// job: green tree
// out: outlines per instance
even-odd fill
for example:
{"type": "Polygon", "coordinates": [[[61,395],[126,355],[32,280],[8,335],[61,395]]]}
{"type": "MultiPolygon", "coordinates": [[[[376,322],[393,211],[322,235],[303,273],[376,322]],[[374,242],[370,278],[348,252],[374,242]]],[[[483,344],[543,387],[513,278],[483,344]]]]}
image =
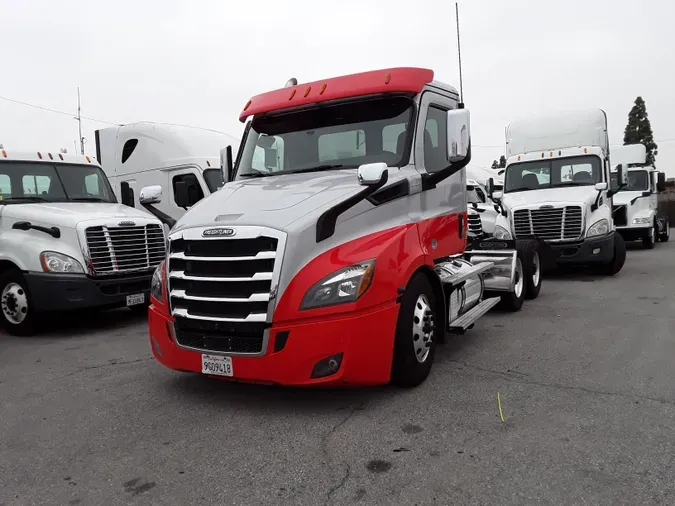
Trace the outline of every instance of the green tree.
{"type": "Polygon", "coordinates": [[[492,169],[496,169],[499,168],[499,162],[497,160],[493,160],[491,167],[492,169]]]}
{"type": "Polygon", "coordinates": [[[634,104],[628,116],[628,123],[625,129],[624,136],[624,145],[642,143],[646,148],[647,154],[646,161],[647,165],[653,165],[658,152],[658,147],[654,140],[651,125],[648,116],[645,102],[640,95],[635,100],[634,104]]]}

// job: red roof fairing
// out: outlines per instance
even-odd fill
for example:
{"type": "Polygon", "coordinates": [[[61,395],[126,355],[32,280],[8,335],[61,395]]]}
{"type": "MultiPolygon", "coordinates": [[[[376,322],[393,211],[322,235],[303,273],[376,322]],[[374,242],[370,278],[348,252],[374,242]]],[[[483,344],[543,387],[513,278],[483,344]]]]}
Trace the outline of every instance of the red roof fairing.
{"type": "Polygon", "coordinates": [[[348,75],[284,88],[254,96],[248,103],[240,115],[240,121],[244,122],[247,117],[258,114],[316,103],[346,98],[390,92],[400,92],[417,93],[421,92],[425,85],[433,81],[434,74],[433,70],[418,68],[393,68],[348,75]]]}

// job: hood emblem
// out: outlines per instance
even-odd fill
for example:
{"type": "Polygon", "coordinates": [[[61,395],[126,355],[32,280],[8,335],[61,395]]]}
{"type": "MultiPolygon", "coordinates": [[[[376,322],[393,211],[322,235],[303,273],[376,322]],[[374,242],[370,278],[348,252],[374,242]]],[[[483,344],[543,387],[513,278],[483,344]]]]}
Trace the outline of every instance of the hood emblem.
{"type": "Polygon", "coordinates": [[[131,221],[122,221],[118,223],[118,226],[122,227],[127,226],[134,226],[136,225],[135,222],[131,221]]]}
{"type": "Polygon", "coordinates": [[[230,237],[235,235],[236,231],[232,228],[212,228],[203,231],[202,234],[203,237],[230,237]]]}
{"type": "Polygon", "coordinates": [[[539,209],[545,209],[554,208],[554,206],[552,205],[546,204],[541,206],[540,205],[539,209]]]}

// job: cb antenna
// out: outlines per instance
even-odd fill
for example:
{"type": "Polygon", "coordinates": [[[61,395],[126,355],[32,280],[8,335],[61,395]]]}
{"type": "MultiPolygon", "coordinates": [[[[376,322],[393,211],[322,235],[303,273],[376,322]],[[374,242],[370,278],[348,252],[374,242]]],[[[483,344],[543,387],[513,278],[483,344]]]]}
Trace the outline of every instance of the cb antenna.
{"type": "Polygon", "coordinates": [[[460,101],[459,108],[464,108],[463,93],[462,65],[461,57],[460,34],[459,17],[458,6],[458,2],[455,2],[456,18],[457,43],[458,53],[459,70],[460,90],[460,101]]]}

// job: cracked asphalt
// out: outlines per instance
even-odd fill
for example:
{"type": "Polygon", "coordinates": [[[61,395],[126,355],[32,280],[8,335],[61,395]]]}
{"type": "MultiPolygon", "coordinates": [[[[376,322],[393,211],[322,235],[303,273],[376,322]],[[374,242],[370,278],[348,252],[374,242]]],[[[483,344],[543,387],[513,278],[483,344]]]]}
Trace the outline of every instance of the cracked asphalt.
{"type": "Polygon", "coordinates": [[[391,387],[332,391],[288,389],[232,384],[166,370],[151,358],[144,321],[125,310],[58,322],[50,332],[30,339],[0,335],[0,505],[228,504],[404,504],[675,504],[675,297],[675,242],[648,251],[632,246],[624,270],[613,279],[583,273],[546,279],[539,298],[517,313],[491,313],[472,330],[439,348],[431,377],[417,389],[402,390],[391,387]],[[499,418],[496,393],[500,394],[504,423],[499,418]]]}

